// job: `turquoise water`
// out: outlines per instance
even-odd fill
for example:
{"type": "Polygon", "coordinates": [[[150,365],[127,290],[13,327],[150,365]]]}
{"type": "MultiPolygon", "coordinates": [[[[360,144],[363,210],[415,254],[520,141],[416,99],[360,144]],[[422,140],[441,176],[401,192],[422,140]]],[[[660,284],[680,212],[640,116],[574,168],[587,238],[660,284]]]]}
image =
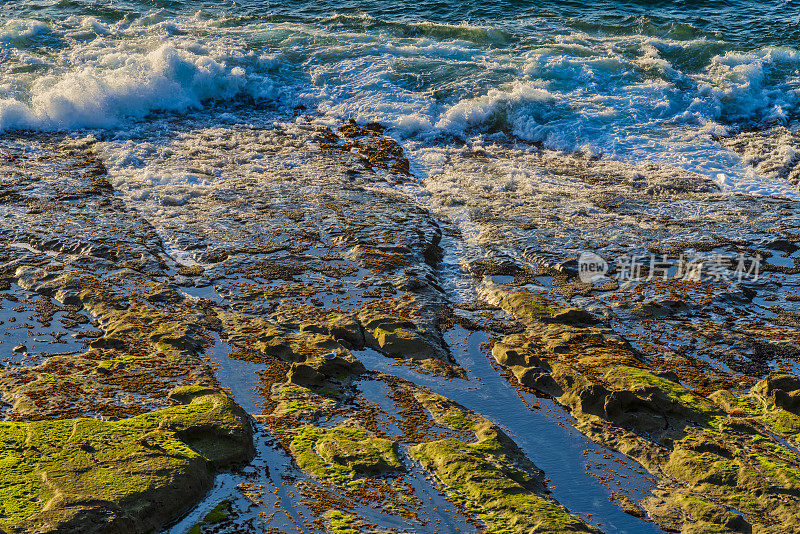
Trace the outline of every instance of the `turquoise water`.
{"type": "Polygon", "coordinates": [[[285,2],[245,0],[240,2],[226,1],[131,1],[91,2],[75,0],[57,1],[9,1],[0,7],[0,12],[6,19],[25,17],[61,20],[70,16],[94,16],[106,22],[117,22],[127,17],[134,18],[145,16],[155,9],[172,16],[191,14],[200,10],[212,16],[233,16],[268,22],[315,22],[334,13],[354,15],[368,14],[376,18],[394,22],[425,21],[452,24],[468,21],[477,24],[496,24],[523,31],[532,29],[557,32],[571,29],[604,31],[621,34],[651,33],[658,36],[670,31],[676,38],[688,38],[699,34],[717,38],[744,48],[774,45],[793,45],[800,36],[797,1],[686,1],[590,2],[495,1],[417,2],[412,10],[406,3],[396,1],[348,2],[340,1],[322,3],[301,1],[285,2]]]}
{"type": "Polygon", "coordinates": [[[289,117],[297,106],[331,120],[381,121],[413,153],[420,146],[459,144],[475,139],[540,144],[554,149],[583,150],[629,160],[657,160],[679,165],[746,191],[770,194],[770,184],[755,179],[740,160],[714,142],[717,135],[780,124],[795,128],[800,110],[800,53],[797,48],[800,16],[797,2],[592,2],[427,2],[412,8],[402,2],[146,1],[93,2],[65,0],[5,2],[0,9],[0,129],[71,130],[87,128],[124,131],[151,114],[209,112],[208,121],[257,120],[258,111],[269,110],[289,117]]]}

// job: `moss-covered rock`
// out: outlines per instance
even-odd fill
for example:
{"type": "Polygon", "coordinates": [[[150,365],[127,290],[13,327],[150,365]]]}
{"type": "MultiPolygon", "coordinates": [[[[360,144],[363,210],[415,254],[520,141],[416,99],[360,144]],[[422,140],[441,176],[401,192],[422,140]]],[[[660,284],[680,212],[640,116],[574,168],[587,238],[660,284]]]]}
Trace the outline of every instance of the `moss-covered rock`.
{"type": "Polygon", "coordinates": [[[403,467],[397,455],[397,443],[391,440],[374,437],[362,429],[345,426],[339,426],[329,429],[323,429],[311,426],[306,426],[292,431],[293,436],[290,443],[290,449],[299,466],[317,478],[341,485],[359,478],[383,474],[403,467]]]}
{"type": "Polygon", "coordinates": [[[553,302],[524,293],[505,293],[495,288],[492,298],[527,326],[526,333],[507,336],[493,347],[494,359],[511,371],[521,384],[552,395],[578,418],[576,426],[590,437],[636,459],[661,479],[659,486],[665,489],[642,503],[645,509],[662,527],[688,532],[789,532],[797,524],[800,507],[797,485],[800,480],[800,458],[779,439],[794,440],[800,428],[800,419],[795,413],[800,405],[800,380],[788,374],[773,374],[757,384],[749,395],[741,396],[722,389],[706,397],[684,386],[673,373],[655,372],[609,329],[585,324],[554,323],[553,317],[565,311],[553,302]]]}
{"type": "Polygon", "coordinates": [[[760,403],[756,403],[752,398],[743,396],[737,396],[728,390],[718,390],[709,394],[708,398],[718,406],[729,414],[736,417],[753,416],[757,416],[763,414],[763,409],[760,403]]]}
{"type": "Polygon", "coordinates": [[[333,510],[326,513],[326,517],[330,525],[330,531],[334,534],[357,534],[360,532],[354,528],[355,518],[351,515],[338,510],[333,510]]]}
{"type": "Polygon", "coordinates": [[[300,324],[300,331],[304,331],[328,335],[340,342],[342,342],[352,349],[360,349],[364,347],[366,341],[364,329],[358,320],[355,316],[339,313],[330,313],[325,319],[311,322],[305,322],[300,324]]]}
{"type": "Polygon", "coordinates": [[[231,506],[231,501],[225,500],[216,505],[210,512],[208,512],[201,522],[196,524],[189,530],[187,534],[203,534],[203,527],[216,525],[228,519],[231,506]]]}
{"type": "Polygon", "coordinates": [[[245,461],[252,455],[252,437],[248,416],[230,399],[216,391],[176,391],[176,397],[188,400],[186,404],[114,422],[82,419],[12,423],[0,422],[0,477],[0,527],[11,532],[109,533],[124,532],[148,532],[176,517],[201,497],[210,486],[215,468],[245,461]]]}
{"type": "Polygon", "coordinates": [[[416,397],[431,413],[436,421],[454,429],[473,433],[476,439],[473,443],[451,438],[418,444],[410,448],[410,453],[424,468],[433,472],[450,491],[452,500],[461,502],[476,512],[489,527],[489,532],[518,533],[549,532],[596,532],[546,495],[541,471],[532,464],[505,433],[488,420],[441,396],[425,391],[418,391],[416,397]]]}
{"type": "MultiPolygon", "coordinates": [[[[680,482],[689,492],[674,492],[664,495],[660,506],[665,509],[681,510],[684,514],[681,523],[695,530],[705,528],[712,532],[791,532],[800,517],[800,504],[796,496],[800,491],[800,467],[797,456],[787,448],[778,446],[766,436],[757,432],[746,434],[736,432],[726,425],[720,425],[720,431],[697,428],[688,430],[686,437],[675,443],[664,469],[667,474],[680,482]]],[[[651,501],[645,507],[651,509],[651,501]]]]}
{"type": "Polygon", "coordinates": [[[286,378],[293,384],[304,386],[321,386],[331,379],[339,381],[343,379],[363,373],[366,369],[360,361],[342,349],[342,350],[324,357],[310,358],[301,363],[292,363],[286,378]]]}
{"type": "Polygon", "coordinates": [[[332,409],[336,404],[336,399],[340,394],[334,389],[315,391],[307,387],[288,382],[275,384],[272,388],[271,398],[278,403],[271,415],[278,417],[290,415],[296,418],[303,416],[314,416],[332,409]]]}
{"type": "Polygon", "coordinates": [[[537,322],[550,317],[564,310],[554,301],[533,292],[509,292],[496,289],[490,292],[490,298],[498,303],[500,307],[517,317],[526,322],[537,322]]]}
{"type": "Polygon", "coordinates": [[[432,358],[436,356],[436,349],[422,336],[410,329],[398,327],[393,329],[388,329],[382,326],[375,328],[371,333],[377,343],[377,346],[386,354],[393,357],[423,359],[432,358]]]}
{"type": "Polygon", "coordinates": [[[800,378],[793,375],[781,373],[774,373],[759,382],[752,388],[752,392],[756,395],[768,400],[776,406],[793,413],[800,414],[800,378]]]}

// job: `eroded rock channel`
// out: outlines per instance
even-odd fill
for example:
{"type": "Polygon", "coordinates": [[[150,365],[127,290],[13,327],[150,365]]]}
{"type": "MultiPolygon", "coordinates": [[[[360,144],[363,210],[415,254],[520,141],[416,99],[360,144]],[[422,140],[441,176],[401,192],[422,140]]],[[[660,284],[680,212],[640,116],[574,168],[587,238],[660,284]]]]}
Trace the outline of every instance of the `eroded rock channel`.
{"type": "Polygon", "coordinates": [[[7,137],[0,146],[0,349],[0,462],[0,530],[11,532],[443,532],[791,532],[800,520],[800,397],[797,292],[798,203],[722,193],[710,181],[682,170],[515,147],[435,149],[419,172],[378,124],[346,123],[335,129],[303,119],[264,127],[181,125],[149,142],[76,136],[7,137]],[[697,256],[764,259],[757,277],[748,263],[748,277],[681,275],[643,263],[635,279],[625,280],[623,257],[685,258],[697,256]],[[585,282],[574,260],[586,250],[610,261],[605,276],[585,282]]]}

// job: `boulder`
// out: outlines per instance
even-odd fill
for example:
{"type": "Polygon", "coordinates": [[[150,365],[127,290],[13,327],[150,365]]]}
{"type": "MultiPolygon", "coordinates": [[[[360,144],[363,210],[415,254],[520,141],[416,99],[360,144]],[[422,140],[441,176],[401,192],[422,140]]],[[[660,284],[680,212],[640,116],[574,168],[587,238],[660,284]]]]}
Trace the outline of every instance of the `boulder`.
{"type": "Polygon", "coordinates": [[[769,400],[779,407],[796,414],[800,414],[800,378],[793,375],[780,373],[773,373],[756,384],[751,391],[755,394],[769,400]]]}
{"type": "Polygon", "coordinates": [[[378,327],[372,333],[380,350],[392,357],[422,359],[433,358],[437,357],[437,353],[436,348],[416,331],[406,328],[396,328],[389,330],[383,327],[378,327]]]}

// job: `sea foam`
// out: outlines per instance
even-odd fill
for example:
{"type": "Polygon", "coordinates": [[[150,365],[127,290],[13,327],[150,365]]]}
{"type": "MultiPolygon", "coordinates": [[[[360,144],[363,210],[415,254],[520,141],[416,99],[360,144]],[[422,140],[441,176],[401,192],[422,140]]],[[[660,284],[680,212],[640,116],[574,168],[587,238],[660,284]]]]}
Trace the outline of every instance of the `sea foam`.
{"type": "Polygon", "coordinates": [[[589,152],[633,162],[649,160],[681,166],[717,180],[723,188],[769,191],[768,185],[753,187],[748,167],[716,140],[739,129],[790,123],[800,115],[800,101],[796,73],[800,65],[800,53],[790,48],[763,47],[744,52],[706,34],[679,38],[647,32],[621,35],[579,30],[556,34],[515,31],[502,25],[399,23],[368,16],[337,15],[306,23],[200,15],[171,17],[158,9],[139,18],[111,22],[89,17],[50,23],[14,20],[0,28],[0,46],[8,59],[0,69],[0,130],[128,129],[130,124],[155,112],[185,113],[218,105],[217,124],[252,119],[225,102],[267,102],[288,112],[299,105],[331,124],[352,118],[360,122],[379,121],[406,146],[413,161],[416,147],[463,142],[478,137],[515,143],[535,143],[552,149],[589,152]]]}
{"type": "Polygon", "coordinates": [[[11,98],[0,99],[0,128],[63,130],[79,128],[109,128],[118,126],[123,119],[140,118],[155,110],[180,112],[199,108],[207,99],[229,99],[242,92],[248,83],[244,70],[239,67],[230,67],[209,57],[178,50],[170,45],[166,44],[149,53],[129,55],[121,53],[112,53],[103,58],[103,63],[113,67],[85,66],[65,74],[45,76],[36,80],[29,91],[30,101],[26,102],[11,98]]]}

